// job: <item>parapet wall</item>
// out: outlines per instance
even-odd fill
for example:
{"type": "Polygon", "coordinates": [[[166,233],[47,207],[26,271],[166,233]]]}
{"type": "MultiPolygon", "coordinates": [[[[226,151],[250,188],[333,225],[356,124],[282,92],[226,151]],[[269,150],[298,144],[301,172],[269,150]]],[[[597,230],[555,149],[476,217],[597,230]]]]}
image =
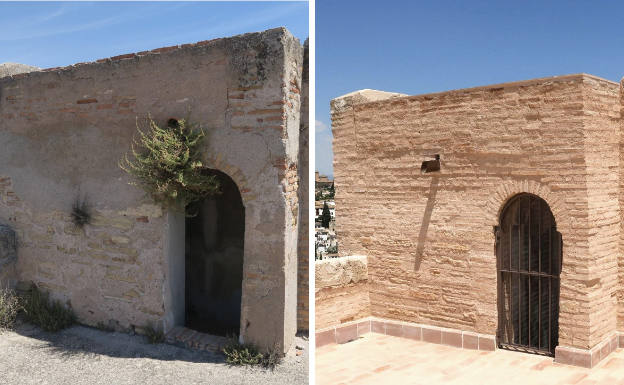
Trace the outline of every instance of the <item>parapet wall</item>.
{"type": "Polygon", "coordinates": [[[368,277],[367,258],[363,256],[351,256],[339,258],[327,259],[315,262],[315,327],[317,331],[344,323],[361,319],[370,316],[369,283],[368,277]]]}
{"type": "Polygon", "coordinates": [[[245,206],[245,246],[241,333],[246,340],[267,347],[289,347],[296,331],[298,180],[302,46],[287,30],[280,28],[263,32],[153,50],[0,79],[0,220],[16,229],[20,245],[15,275],[22,281],[32,281],[71,304],[81,322],[93,325],[103,322],[123,331],[152,322],[163,322],[170,310],[164,299],[169,259],[166,255],[167,215],[117,166],[120,159],[129,150],[139,122],[149,114],[159,123],[171,118],[187,116],[204,127],[207,137],[204,165],[225,172],[236,182],[245,206]],[[93,222],[82,230],[72,225],[69,212],[75,199],[84,195],[93,209],[93,222]]]}
{"type": "Polygon", "coordinates": [[[424,95],[402,97],[391,94],[369,100],[353,100],[352,94],[332,101],[332,122],[336,195],[336,227],[342,255],[368,255],[371,316],[492,335],[497,332],[497,274],[493,227],[498,225],[500,210],[510,198],[519,193],[532,193],[546,200],[554,215],[564,243],[559,316],[559,345],[589,350],[611,337],[616,328],[619,221],[619,93],[617,84],[589,75],[579,74],[424,95]],[[439,173],[420,174],[420,163],[440,153],[442,165],[439,173]]]}

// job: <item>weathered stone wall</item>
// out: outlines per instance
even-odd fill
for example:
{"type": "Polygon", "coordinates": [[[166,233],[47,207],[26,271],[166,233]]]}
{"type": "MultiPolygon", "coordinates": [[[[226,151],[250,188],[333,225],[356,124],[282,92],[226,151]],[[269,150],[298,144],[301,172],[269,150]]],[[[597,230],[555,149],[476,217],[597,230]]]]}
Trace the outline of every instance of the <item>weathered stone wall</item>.
{"type": "MultiPolygon", "coordinates": [[[[290,347],[297,330],[297,303],[298,287],[297,283],[298,267],[298,240],[299,200],[298,196],[299,186],[299,142],[303,60],[303,48],[298,40],[292,38],[284,42],[284,71],[285,75],[281,82],[282,89],[284,112],[284,122],[281,139],[284,144],[284,162],[278,162],[278,175],[286,204],[285,215],[285,230],[282,235],[280,231],[274,233],[282,238],[285,249],[285,257],[283,261],[278,257],[277,262],[283,264],[283,271],[277,271],[278,275],[285,274],[284,287],[274,294],[279,295],[284,292],[284,304],[280,305],[284,315],[283,337],[290,347]]],[[[266,324],[260,324],[257,333],[261,333],[266,324]]],[[[271,323],[271,318],[266,320],[271,323]]]]}
{"type": "Polygon", "coordinates": [[[370,316],[369,283],[368,277],[367,258],[363,256],[351,256],[341,258],[327,259],[315,262],[315,330],[320,330],[370,316]]]}
{"type": "Polygon", "coordinates": [[[402,98],[388,93],[389,99],[367,103],[365,94],[355,101],[348,95],[332,102],[332,127],[334,138],[337,231],[342,255],[368,255],[371,312],[374,316],[466,330],[492,335],[497,329],[497,279],[493,227],[498,224],[500,211],[507,200],[518,193],[534,193],[548,202],[563,238],[563,268],[561,279],[559,345],[588,349],[615,330],[615,283],[618,231],[618,185],[617,84],[588,75],[572,75],[402,98]],[[420,163],[432,154],[441,154],[442,166],[440,173],[420,174],[420,163]]]}
{"type": "Polygon", "coordinates": [[[167,217],[140,188],[128,184],[131,180],[118,166],[118,161],[128,149],[136,131],[135,120],[150,115],[159,122],[191,113],[191,119],[202,124],[207,134],[205,166],[227,173],[239,187],[245,208],[244,268],[241,333],[245,340],[269,347],[289,348],[296,329],[297,183],[301,50],[300,43],[284,28],[274,30],[154,50],[0,79],[0,176],[1,180],[0,219],[17,229],[19,244],[17,279],[34,282],[52,292],[53,296],[70,302],[80,321],[91,325],[105,321],[122,330],[165,319],[168,312],[166,276],[170,267],[166,255],[167,217]],[[93,222],[82,230],[72,226],[69,214],[74,200],[79,194],[86,195],[94,214],[93,222]]]}
{"type": "Polygon", "coordinates": [[[308,98],[309,84],[309,75],[308,71],[309,67],[308,54],[309,48],[307,39],[304,44],[304,48],[301,101],[299,143],[299,220],[298,253],[298,289],[297,310],[298,308],[297,320],[298,330],[309,330],[309,231],[309,199],[308,195],[309,191],[309,165],[308,161],[309,157],[309,149],[308,145],[309,135],[309,102],[308,98]]]}

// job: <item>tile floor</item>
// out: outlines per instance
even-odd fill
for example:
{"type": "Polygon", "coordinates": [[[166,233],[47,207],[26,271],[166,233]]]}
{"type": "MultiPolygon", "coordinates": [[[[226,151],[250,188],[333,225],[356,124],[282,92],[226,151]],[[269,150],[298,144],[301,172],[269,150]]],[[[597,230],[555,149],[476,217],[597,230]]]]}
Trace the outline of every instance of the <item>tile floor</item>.
{"type": "Polygon", "coordinates": [[[369,333],[357,340],[344,344],[323,346],[316,349],[316,385],[361,384],[424,384],[428,385],[441,384],[468,384],[524,385],[535,384],[562,385],[567,384],[590,385],[624,385],[624,349],[618,349],[592,369],[587,369],[553,363],[553,358],[504,350],[486,352],[462,349],[373,333],[369,333]]]}

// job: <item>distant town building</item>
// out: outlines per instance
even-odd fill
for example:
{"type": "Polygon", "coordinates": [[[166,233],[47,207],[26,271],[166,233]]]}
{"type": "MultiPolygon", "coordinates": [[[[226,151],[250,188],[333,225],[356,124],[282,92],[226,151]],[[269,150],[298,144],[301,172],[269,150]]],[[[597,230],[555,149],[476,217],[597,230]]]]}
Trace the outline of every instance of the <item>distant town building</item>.
{"type": "Polygon", "coordinates": [[[335,220],[335,202],[333,201],[316,201],[315,204],[315,220],[319,220],[322,215],[324,204],[326,203],[329,209],[331,216],[332,220],[335,220]]]}
{"type": "Polygon", "coordinates": [[[317,189],[322,188],[330,188],[333,184],[333,180],[326,176],[321,174],[317,171],[315,173],[315,186],[317,189]]]}
{"type": "Polygon", "coordinates": [[[315,174],[315,237],[316,253],[315,258],[316,260],[337,256],[337,248],[336,235],[334,230],[335,224],[335,210],[334,193],[335,193],[333,180],[326,176],[321,174],[317,171],[315,174]],[[331,218],[328,224],[326,221],[323,227],[323,209],[326,204],[331,218]]]}
{"type": "Polygon", "coordinates": [[[315,228],[315,240],[316,238],[315,247],[315,259],[318,260],[337,256],[337,245],[336,234],[328,229],[322,228],[315,228]]]}

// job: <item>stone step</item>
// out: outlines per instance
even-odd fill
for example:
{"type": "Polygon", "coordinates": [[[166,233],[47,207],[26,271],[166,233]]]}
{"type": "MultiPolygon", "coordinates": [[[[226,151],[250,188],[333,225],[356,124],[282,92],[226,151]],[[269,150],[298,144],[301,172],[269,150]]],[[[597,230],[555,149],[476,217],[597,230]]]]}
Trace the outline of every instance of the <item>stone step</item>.
{"type": "Polygon", "coordinates": [[[166,343],[186,348],[212,352],[216,353],[221,351],[221,350],[228,342],[227,338],[199,332],[185,327],[176,326],[165,335],[165,341],[166,343]]]}

